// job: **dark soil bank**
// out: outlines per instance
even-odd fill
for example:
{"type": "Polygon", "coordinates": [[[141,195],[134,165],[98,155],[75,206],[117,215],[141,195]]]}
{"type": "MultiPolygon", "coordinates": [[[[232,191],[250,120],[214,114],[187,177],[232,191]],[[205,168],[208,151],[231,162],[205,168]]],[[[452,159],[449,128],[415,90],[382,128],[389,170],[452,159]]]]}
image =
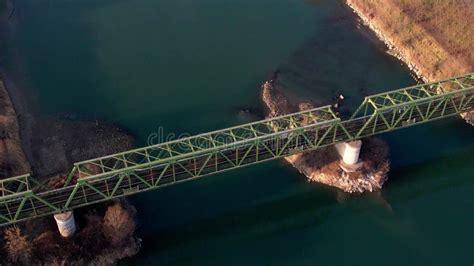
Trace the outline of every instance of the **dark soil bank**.
{"type": "Polygon", "coordinates": [[[30,140],[29,154],[33,172],[39,176],[50,176],[67,171],[71,168],[74,162],[85,160],[130,149],[132,148],[133,138],[129,133],[113,124],[108,122],[98,121],[91,122],[87,121],[80,121],[62,116],[36,119],[32,128],[32,132],[30,140]]]}
{"type": "Polygon", "coordinates": [[[33,173],[36,177],[43,177],[65,172],[72,168],[74,162],[88,159],[130,149],[134,138],[127,132],[114,124],[97,120],[85,121],[75,119],[73,114],[66,114],[47,117],[40,115],[38,104],[32,93],[36,93],[35,88],[31,88],[23,75],[20,52],[9,40],[14,39],[16,20],[14,9],[14,1],[0,0],[0,57],[0,74],[15,110],[19,125],[21,142],[27,158],[31,165],[33,173]],[[4,64],[5,60],[9,62],[8,69],[4,64]]]}
{"type": "MultiPolygon", "coordinates": [[[[38,104],[30,93],[34,89],[26,87],[21,72],[21,60],[16,59],[17,49],[8,44],[14,30],[15,20],[12,2],[5,0],[0,0],[0,60],[0,77],[3,81],[0,87],[0,129],[0,165],[4,177],[28,173],[31,165],[31,171],[34,176],[44,179],[66,173],[70,170],[75,162],[127,150],[133,148],[133,137],[125,130],[111,123],[97,120],[89,121],[80,120],[69,114],[46,116],[42,115],[33,107],[38,104]],[[6,56],[6,49],[9,54],[10,68],[6,69],[3,60],[6,56]]],[[[140,239],[135,236],[135,208],[122,200],[74,210],[78,229],[74,236],[66,239],[60,236],[53,218],[49,216],[32,220],[9,227],[0,228],[0,265],[63,265],[67,264],[84,265],[103,265],[114,264],[119,260],[136,254],[140,247],[140,239]]]]}

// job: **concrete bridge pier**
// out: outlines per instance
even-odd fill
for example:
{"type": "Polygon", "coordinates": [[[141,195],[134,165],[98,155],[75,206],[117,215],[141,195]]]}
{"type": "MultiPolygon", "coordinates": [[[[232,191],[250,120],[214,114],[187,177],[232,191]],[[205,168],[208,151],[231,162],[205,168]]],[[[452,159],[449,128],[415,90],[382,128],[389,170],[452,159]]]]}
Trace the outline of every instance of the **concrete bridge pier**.
{"type": "Polygon", "coordinates": [[[342,169],[346,172],[354,172],[358,170],[362,165],[362,162],[359,162],[359,160],[360,150],[362,145],[362,141],[360,140],[356,140],[356,141],[340,143],[336,144],[336,148],[342,160],[340,165],[342,169]]]}
{"type": "Polygon", "coordinates": [[[54,214],[54,218],[56,221],[59,231],[61,235],[62,236],[66,238],[72,236],[76,231],[76,225],[73,212],[71,211],[70,211],[62,213],[54,214]]]}

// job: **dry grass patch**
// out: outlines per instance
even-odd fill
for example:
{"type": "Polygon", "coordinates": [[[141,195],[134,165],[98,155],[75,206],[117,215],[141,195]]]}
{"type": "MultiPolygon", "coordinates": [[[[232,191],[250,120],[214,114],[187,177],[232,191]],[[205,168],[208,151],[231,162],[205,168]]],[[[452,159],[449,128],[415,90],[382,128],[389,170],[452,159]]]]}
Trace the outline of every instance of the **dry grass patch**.
{"type": "Polygon", "coordinates": [[[474,1],[470,0],[346,0],[350,5],[374,28],[390,43],[394,46],[395,50],[407,64],[411,64],[425,79],[430,81],[437,80],[474,71],[474,22],[474,1]]]}

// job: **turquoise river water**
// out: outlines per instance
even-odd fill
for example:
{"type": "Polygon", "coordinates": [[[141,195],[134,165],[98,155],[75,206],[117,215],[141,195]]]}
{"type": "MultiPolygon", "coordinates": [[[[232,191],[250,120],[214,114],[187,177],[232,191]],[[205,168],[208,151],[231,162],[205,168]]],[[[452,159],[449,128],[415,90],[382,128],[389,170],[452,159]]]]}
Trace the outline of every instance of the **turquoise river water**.
{"type": "MultiPolygon", "coordinates": [[[[362,27],[342,1],[324,0],[199,0],[16,0],[16,37],[14,43],[21,58],[21,75],[44,114],[71,113],[85,119],[106,119],[126,128],[135,135],[139,146],[146,145],[148,137],[163,128],[164,134],[197,133],[243,123],[257,118],[238,111],[261,108],[259,86],[273,70],[280,69],[280,79],[292,96],[324,102],[342,92],[347,98],[350,106],[356,105],[367,94],[415,84],[408,70],[384,52],[380,43],[362,27]]],[[[121,264],[170,265],[472,265],[474,261],[474,154],[473,128],[456,118],[447,120],[382,135],[391,147],[392,167],[389,178],[382,192],[359,195],[346,195],[332,188],[309,182],[294,169],[282,161],[276,161],[130,197],[138,211],[139,232],[144,245],[138,255],[121,264]]]]}

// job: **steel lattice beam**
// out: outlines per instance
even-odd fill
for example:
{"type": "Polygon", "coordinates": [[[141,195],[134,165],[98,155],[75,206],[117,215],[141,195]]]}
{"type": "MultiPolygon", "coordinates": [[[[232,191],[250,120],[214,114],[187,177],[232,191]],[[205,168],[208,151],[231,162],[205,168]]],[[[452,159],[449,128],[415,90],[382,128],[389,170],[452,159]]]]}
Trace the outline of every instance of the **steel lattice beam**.
{"type": "Polygon", "coordinates": [[[443,94],[456,92],[461,92],[474,86],[474,73],[463,75],[444,80],[403,88],[387,92],[372,95],[365,98],[363,102],[353,115],[352,118],[371,114],[377,110],[391,108],[396,106],[413,104],[416,101],[430,101],[438,98],[443,94]]]}
{"type": "Polygon", "coordinates": [[[310,123],[316,124],[322,122],[336,120],[338,119],[331,110],[330,106],[322,107],[256,122],[194,136],[125,152],[81,162],[75,164],[74,169],[69,177],[71,181],[74,177],[78,178],[93,177],[112,174],[140,167],[149,166],[186,157],[207,153],[211,151],[221,149],[225,146],[236,145],[252,140],[257,140],[268,137],[268,135],[277,132],[282,132],[291,129],[296,129],[310,123]]]}
{"type": "Polygon", "coordinates": [[[447,117],[474,109],[474,73],[443,81],[410,87],[367,97],[351,119],[342,120],[334,115],[329,106],[322,107],[203,134],[77,163],[67,178],[63,188],[49,188],[42,186],[28,175],[10,178],[0,181],[0,226],[32,218],[73,209],[124,196],[147,191],[201,177],[263,162],[341,142],[354,140],[447,117]]]}

